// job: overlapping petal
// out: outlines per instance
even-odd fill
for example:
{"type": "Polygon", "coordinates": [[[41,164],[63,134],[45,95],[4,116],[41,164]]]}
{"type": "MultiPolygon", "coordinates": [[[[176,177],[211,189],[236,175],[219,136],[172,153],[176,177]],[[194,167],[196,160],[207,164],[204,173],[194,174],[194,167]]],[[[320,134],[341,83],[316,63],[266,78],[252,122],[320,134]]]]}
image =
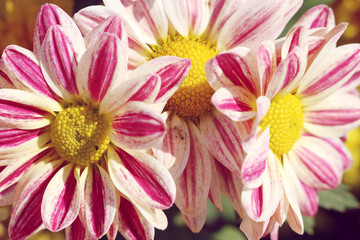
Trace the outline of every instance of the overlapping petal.
{"type": "Polygon", "coordinates": [[[332,9],[325,5],[318,5],[310,9],[304,14],[302,16],[294,25],[294,27],[299,26],[303,26],[309,29],[324,27],[328,27],[331,28],[335,26],[335,17],[333,12],[332,9]]]}

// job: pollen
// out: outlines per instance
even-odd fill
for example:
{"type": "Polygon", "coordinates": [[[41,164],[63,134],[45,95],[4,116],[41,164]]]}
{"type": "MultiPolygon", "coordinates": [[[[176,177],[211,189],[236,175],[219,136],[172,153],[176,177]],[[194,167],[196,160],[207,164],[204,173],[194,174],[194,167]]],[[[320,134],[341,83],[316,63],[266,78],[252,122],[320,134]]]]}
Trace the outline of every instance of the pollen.
{"type": "Polygon", "coordinates": [[[280,157],[282,155],[288,152],[293,146],[296,141],[300,138],[301,132],[303,128],[303,116],[301,103],[297,97],[291,94],[286,95],[278,98],[274,98],[271,103],[270,109],[266,115],[262,120],[260,127],[264,130],[270,125],[270,147],[273,153],[280,157]]]}
{"type": "Polygon", "coordinates": [[[152,58],[170,55],[190,59],[192,63],[192,66],[189,73],[182,84],[175,93],[168,101],[164,109],[176,112],[181,117],[193,120],[205,113],[211,111],[211,97],[214,91],[208,83],[205,73],[205,63],[212,58],[216,56],[217,53],[216,48],[204,40],[199,38],[187,38],[177,35],[174,37],[168,37],[166,41],[161,45],[153,47],[153,51],[152,58]]]}
{"type": "Polygon", "coordinates": [[[56,150],[62,159],[83,166],[93,164],[99,162],[100,159],[109,146],[110,140],[108,135],[108,131],[110,124],[104,115],[99,115],[98,109],[85,105],[82,106],[72,106],[67,108],[63,111],[59,112],[51,125],[51,140],[56,150]]]}

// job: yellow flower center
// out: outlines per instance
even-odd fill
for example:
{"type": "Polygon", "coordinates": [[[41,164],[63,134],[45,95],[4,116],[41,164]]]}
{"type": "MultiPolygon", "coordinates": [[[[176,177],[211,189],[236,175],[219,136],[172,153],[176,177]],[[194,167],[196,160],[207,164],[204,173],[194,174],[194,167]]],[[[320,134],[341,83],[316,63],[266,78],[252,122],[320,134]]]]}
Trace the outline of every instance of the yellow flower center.
{"type": "Polygon", "coordinates": [[[262,120],[260,126],[264,131],[270,124],[270,147],[273,152],[279,157],[290,150],[299,137],[300,137],[303,126],[303,116],[301,104],[298,98],[292,94],[288,94],[278,98],[273,99],[271,103],[271,107],[266,115],[262,120]]]}
{"type": "Polygon", "coordinates": [[[203,39],[199,39],[185,38],[178,35],[172,38],[168,36],[167,40],[162,45],[153,47],[153,51],[152,58],[157,58],[157,57],[170,55],[190,59],[192,63],[191,69],[184,81],[174,95],[169,99],[165,109],[176,112],[181,117],[190,119],[194,119],[211,110],[211,97],[214,91],[208,83],[205,73],[205,63],[212,58],[216,56],[217,52],[216,49],[203,39]]]}
{"type": "Polygon", "coordinates": [[[109,146],[110,140],[108,133],[109,124],[105,116],[99,115],[97,109],[86,105],[82,106],[72,106],[58,113],[55,119],[51,125],[51,140],[58,153],[64,160],[80,165],[87,165],[97,163],[100,159],[100,158],[109,146]]]}

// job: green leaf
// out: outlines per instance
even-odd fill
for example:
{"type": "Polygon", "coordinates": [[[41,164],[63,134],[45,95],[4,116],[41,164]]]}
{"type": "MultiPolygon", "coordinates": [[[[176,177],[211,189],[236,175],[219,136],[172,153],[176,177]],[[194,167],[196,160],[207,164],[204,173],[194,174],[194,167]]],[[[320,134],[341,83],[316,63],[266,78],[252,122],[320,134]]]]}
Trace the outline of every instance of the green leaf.
{"type": "Polygon", "coordinates": [[[341,212],[345,212],[346,209],[354,209],[359,208],[359,203],[355,196],[351,193],[350,192],[348,188],[344,183],[336,188],[326,191],[320,191],[318,192],[319,198],[319,206],[324,208],[327,209],[335,210],[341,212]]]}
{"type": "Polygon", "coordinates": [[[216,233],[212,235],[211,239],[214,240],[235,239],[238,240],[246,240],[246,238],[243,233],[239,230],[239,228],[232,226],[224,226],[221,230],[216,233]]]}
{"type": "Polygon", "coordinates": [[[307,234],[312,235],[313,235],[314,231],[315,221],[316,220],[312,217],[305,216],[303,215],[304,230],[307,234]]]}

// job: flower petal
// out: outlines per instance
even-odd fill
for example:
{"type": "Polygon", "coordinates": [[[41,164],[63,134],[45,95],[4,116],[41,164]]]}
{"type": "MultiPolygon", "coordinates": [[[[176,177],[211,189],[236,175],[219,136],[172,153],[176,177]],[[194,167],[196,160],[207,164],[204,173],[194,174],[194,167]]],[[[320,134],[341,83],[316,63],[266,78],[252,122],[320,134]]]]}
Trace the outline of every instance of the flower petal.
{"type": "Polygon", "coordinates": [[[343,164],[341,154],[328,143],[319,138],[308,136],[302,136],[295,144],[292,151],[289,152],[289,160],[299,178],[308,186],[317,189],[331,189],[336,187],[341,181],[343,170],[343,164]]]}
{"type": "Polygon", "coordinates": [[[5,72],[5,67],[3,62],[1,58],[0,59],[0,88],[15,88],[14,84],[11,81],[9,77],[5,72]]]}
{"type": "Polygon", "coordinates": [[[347,170],[352,166],[353,162],[353,158],[351,153],[342,140],[337,138],[332,139],[328,138],[320,138],[324,141],[331,145],[332,148],[334,149],[340,154],[343,165],[343,169],[346,170],[347,170]]]}
{"type": "Polygon", "coordinates": [[[212,171],[210,188],[208,198],[209,196],[209,199],[216,208],[221,212],[222,212],[222,196],[221,189],[220,178],[216,165],[215,161],[217,161],[214,157],[211,161],[211,169],[212,171]]]}
{"type": "Polygon", "coordinates": [[[310,41],[306,38],[306,33],[304,28],[303,26],[299,26],[299,27],[290,29],[293,31],[289,33],[281,47],[281,60],[285,60],[289,53],[291,53],[294,49],[299,48],[303,50],[303,54],[306,59],[306,54],[308,54],[308,44],[310,44],[306,41],[310,41]]]}
{"type": "Polygon", "coordinates": [[[80,95],[84,95],[84,99],[97,103],[101,103],[108,93],[111,88],[123,82],[126,74],[127,66],[127,46],[114,34],[104,33],[98,38],[97,42],[89,47],[82,57],[77,68],[76,79],[77,88],[80,95]]]}
{"type": "Polygon", "coordinates": [[[44,99],[32,93],[20,90],[14,89],[0,89],[0,128],[8,128],[29,129],[33,129],[40,128],[49,124],[52,116],[51,112],[52,112],[51,108],[45,102],[44,104],[44,99]]]}
{"type": "Polygon", "coordinates": [[[303,26],[309,29],[324,27],[333,28],[335,25],[335,19],[334,14],[331,8],[325,5],[318,5],[310,9],[304,14],[302,16],[294,25],[294,27],[301,26],[303,26]]]}
{"type": "Polygon", "coordinates": [[[177,206],[185,215],[196,216],[200,214],[206,203],[211,182],[211,164],[208,163],[210,155],[207,149],[203,144],[199,130],[192,122],[188,121],[187,124],[189,130],[190,140],[190,152],[188,162],[183,172],[176,181],[177,189],[175,202],[177,206]]]}
{"type": "MultiPolygon", "coordinates": [[[[34,34],[34,43],[33,47],[35,55],[40,59],[41,46],[43,42],[47,32],[50,27],[56,25],[61,25],[71,38],[73,42],[82,41],[82,37],[80,32],[78,28],[75,23],[69,15],[59,7],[53,4],[45,4],[41,6],[41,7],[38,13],[35,25],[34,34]]],[[[78,47],[76,50],[80,50],[78,47]]]]}
{"type": "Polygon", "coordinates": [[[59,231],[70,225],[74,222],[78,215],[80,207],[80,190],[78,186],[78,182],[80,171],[80,169],[76,170],[74,164],[68,164],[57,172],[51,180],[45,190],[42,203],[41,204],[41,213],[43,222],[47,229],[54,232],[59,231]]]}
{"type": "Polygon", "coordinates": [[[78,63],[82,53],[84,52],[84,43],[80,46],[74,45],[71,38],[67,35],[65,30],[60,25],[55,25],[48,30],[41,48],[41,68],[44,75],[45,79],[52,90],[59,96],[68,100],[72,100],[74,96],[79,94],[79,91],[76,85],[75,74],[78,63]],[[75,46],[81,49],[77,54],[75,46]]]}
{"type": "Polygon", "coordinates": [[[304,108],[304,128],[311,133],[323,137],[331,137],[331,138],[344,136],[347,132],[355,128],[360,125],[360,99],[356,96],[350,94],[339,92],[341,93],[336,93],[319,102],[304,108]]]}
{"type": "Polygon", "coordinates": [[[80,218],[86,229],[93,238],[98,239],[105,235],[108,231],[115,217],[117,205],[116,202],[116,196],[115,189],[108,174],[99,165],[93,165],[85,168],[80,177],[80,181],[79,183],[84,195],[84,199],[81,199],[80,218]]]}
{"type": "Polygon", "coordinates": [[[2,61],[10,79],[13,84],[19,89],[30,91],[45,97],[49,105],[51,105],[52,109],[59,111],[61,107],[56,96],[49,87],[46,82],[40,68],[39,63],[34,54],[28,50],[15,45],[9,45],[3,52],[2,57],[2,61]]]}
{"type": "Polygon", "coordinates": [[[121,198],[119,209],[119,232],[127,239],[140,239],[147,240],[154,239],[154,234],[155,234],[153,225],[146,220],[141,214],[134,206],[131,202],[124,198],[121,198]]]}
{"type": "Polygon", "coordinates": [[[167,169],[156,161],[156,159],[144,152],[140,151],[129,150],[125,151],[119,148],[109,148],[108,155],[108,165],[109,173],[114,185],[121,193],[138,202],[147,206],[163,209],[169,208],[173,204],[175,196],[175,184],[170,174],[167,169]]]}
{"type": "Polygon", "coordinates": [[[211,100],[215,107],[222,113],[234,121],[245,121],[255,117],[256,113],[256,97],[250,92],[248,90],[238,86],[229,86],[231,87],[222,88],[218,89],[212,96],[211,100]]]}
{"type": "Polygon", "coordinates": [[[47,185],[58,169],[64,165],[63,161],[59,160],[54,162],[42,161],[37,164],[33,167],[23,176],[18,184],[14,197],[14,202],[9,227],[9,234],[10,238],[15,240],[24,239],[45,228],[42,221],[41,214],[41,204],[45,190],[47,185]]]}
{"type": "Polygon", "coordinates": [[[143,217],[152,225],[156,228],[160,230],[164,230],[167,228],[168,224],[167,218],[165,214],[162,210],[155,208],[150,207],[139,203],[133,200],[131,200],[132,203],[143,217]]]}
{"type": "Polygon", "coordinates": [[[78,216],[73,223],[68,227],[65,230],[65,237],[67,240],[71,240],[88,239],[92,239],[88,234],[86,231],[86,230],[79,218],[78,216]]]}
{"type": "Polygon", "coordinates": [[[234,174],[240,177],[242,162],[244,158],[244,152],[242,148],[240,136],[239,135],[231,120],[217,111],[213,110],[212,114],[200,117],[200,129],[202,136],[203,140],[211,154],[234,174]]]}
{"type": "Polygon", "coordinates": [[[327,58],[323,63],[316,68],[316,73],[312,72],[307,72],[303,78],[298,90],[298,94],[302,97],[302,104],[306,106],[311,104],[331,94],[336,90],[343,84],[352,76],[359,64],[360,60],[360,44],[350,44],[341,46],[333,50],[331,58],[327,58]]]}
{"type": "Polygon", "coordinates": [[[162,116],[148,105],[141,102],[128,102],[118,111],[114,113],[112,124],[112,131],[110,134],[110,138],[113,143],[118,146],[133,149],[146,149],[150,147],[154,147],[156,144],[161,142],[165,134],[165,122],[162,116]]]}
{"type": "Polygon", "coordinates": [[[183,215],[185,221],[190,230],[194,233],[199,233],[204,225],[206,220],[207,207],[206,204],[205,204],[201,212],[196,216],[183,215]]]}
{"type": "Polygon", "coordinates": [[[254,0],[242,5],[241,9],[232,15],[226,22],[221,30],[217,44],[217,48],[220,50],[233,48],[241,44],[249,47],[257,45],[264,40],[273,40],[281,33],[288,21],[302,4],[302,0],[290,1],[292,2],[263,0],[254,0]],[[240,28],[237,26],[243,26],[240,28]]]}
{"type": "Polygon", "coordinates": [[[258,48],[257,53],[257,59],[259,71],[260,81],[260,89],[261,89],[260,93],[261,95],[265,95],[267,89],[272,76],[277,66],[276,61],[276,55],[275,46],[273,42],[271,41],[263,41],[258,48]]]}
{"type": "Polygon", "coordinates": [[[192,34],[197,37],[202,35],[208,24],[210,16],[210,12],[209,1],[199,0],[175,0],[171,1],[163,1],[165,10],[168,17],[170,21],[178,33],[183,36],[186,37],[192,34]]]}
{"type": "Polygon", "coordinates": [[[241,177],[245,186],[249,188],[256,188],[260,186],[263,181],[264,175],[266,168],[266,164],[267,160],[272,154],[270,151],[270,127],[267,127],[256,140],[254,144],[245,158],[242,166],[241,173],[241,177]]]}
{"type": "Polygon", "coordinates": [[[157,160],[161,162],[169,170],[175,181],[183,171],[188,161],[189,154],[190,150],[190,140],[188,128],[184,120],[176,115],[177,114],[165,112],[163,115],[167,116],[166,121],[166,133],[164,139],[162,143],[161,148],[153,148],[153,153],[157,160]]]}

